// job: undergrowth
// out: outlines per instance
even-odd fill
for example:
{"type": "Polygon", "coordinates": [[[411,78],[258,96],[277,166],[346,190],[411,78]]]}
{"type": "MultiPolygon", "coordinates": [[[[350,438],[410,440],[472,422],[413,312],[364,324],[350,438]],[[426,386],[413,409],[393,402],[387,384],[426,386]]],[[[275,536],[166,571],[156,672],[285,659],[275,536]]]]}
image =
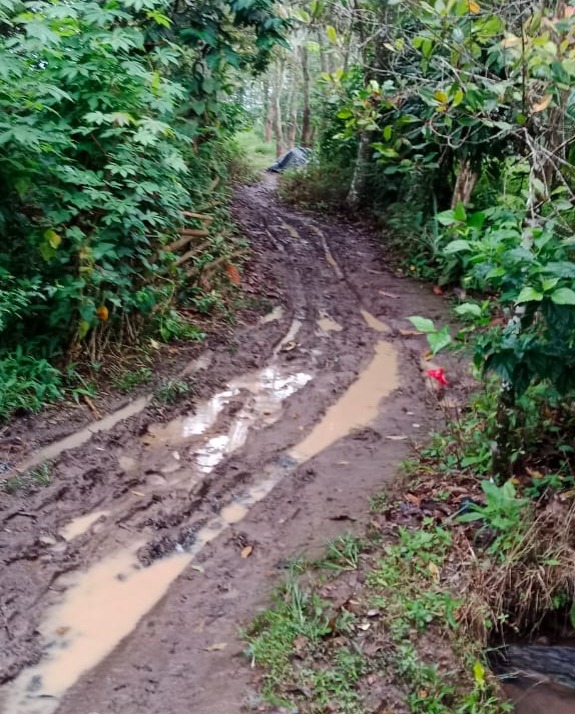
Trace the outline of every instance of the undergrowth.
{"type": "Polygon", "coordinates": [[[496,687],[484,664],[481,646],[465,636],[458,626],[460,600],[443,581],[442,572],[450,567],[451,534],[428,519],[418,528],[402,528],[392,533],[382,526],[361,541],[352,536],[343,536],[328,544],[325,558],[321,562],[301,564],[291,571],[287,581],[277,594],[273,605],[255,620],[246,634],[249,655],[262,673],[262,694],[266,701],[291,711],[317,714],[329,711],[353,714],[388,711],[418,714],[445,714],[449,712],[493,714],[508,710],[497,698],[496,687]],[[350,585],[349,574],[352,570],[355,576],[350,585]]]}

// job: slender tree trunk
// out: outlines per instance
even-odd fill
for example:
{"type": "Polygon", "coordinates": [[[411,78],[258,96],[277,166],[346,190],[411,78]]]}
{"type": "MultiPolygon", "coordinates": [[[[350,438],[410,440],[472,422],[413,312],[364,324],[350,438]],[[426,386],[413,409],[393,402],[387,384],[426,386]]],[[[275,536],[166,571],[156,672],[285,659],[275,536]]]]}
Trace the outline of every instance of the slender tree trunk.
{"type": "Polygon", "coordinates": [[[458,204],[468,205],[470,201],[472,193],[478,178],[478,172],[472,169],[469,160],[463,158],[460,163],[451,203],[451,208],[455,209],[458,204]]]}
{"type": "Polygon", "coordinates": [[[266,142],[269,143],[273,140],[273,108],[270,96],[270,90],[269,81],[266,77],[263,82],[264,108],[265,123],[264,126],[264,137],[266,142]]]}
{"type": "Polygon", "coordinates": [[[320,66],[322,74],[325,74],[329,72],[328,58],[326,54],[324,39],[322,30],[319,26],[316,30],[316,36],[319,47],[320,66]]]}
{"type": "Polygon", "coordinates": [[[295,71],[292,78],[292,86],[290,94],[290,98],[288,106],[290,113],[289,140],[289,147],[296,146],[298,127],[298,108],[299,102],[298,89],[299,89],[297,73],[295,71]]]}
{"type": "MultiPolygon", "coordinates": [[[[352,210],[357,210],[361,204],[364,197],[366,188],[370,161],[372,153],[371,148],[371,144],[373,140],[372,132],[368,132],[364,131],[361,135],[352,181],[346,201],[352,210]]],[[[356,16],[358,24],[358,31],[360,42],[362,58],[362,62],[364,69],[364,79],[366,86],[372,77],[372,72],[367,61],[365,49],[365,30],[362,17],[359,8],[357,0],[355,0],[353,12],[356,16]]]]}
{"type": "Polygon", "coordinates": [[[351,186],[346,200],[348,204],[353,210],[357,210],[360,206],[362,202],[367,184],[368,173],[372,152],[370,147],[372,140],[371,132],[364,132],[361,136],[351,186]]]}
{"type": "Polygon", "coordinates": [[[280,60],[277,67],[276,81],[275,83],[273,101],[273,125],[276,144],[276,155],[278,158],[283,154],[285,149],[281,101],[281,96],[283,88],[285,75],[285,66],[283,60],[280,60]]]}
{"type": "Polygon", "coordinates": [[[301,60],[302,76],[303,81],[302,86],[303,101],[302,124],[301,140],[302,146],[307,147],[311,146],[311,120],[310,97],[310,87],[309,64],[309,60],[307,48],[304,43],[301,48],[300,56],[301,60]]]}

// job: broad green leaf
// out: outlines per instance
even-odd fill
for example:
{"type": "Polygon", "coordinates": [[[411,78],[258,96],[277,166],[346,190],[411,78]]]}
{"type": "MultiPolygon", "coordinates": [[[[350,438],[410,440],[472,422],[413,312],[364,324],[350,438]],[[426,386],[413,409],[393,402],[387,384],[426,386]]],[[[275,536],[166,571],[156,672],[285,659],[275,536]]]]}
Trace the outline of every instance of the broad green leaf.
{"type": "Polygon", "coordinates": [[[464,93],[460,88],[458,89],[457,89],[453,97],[452,102],[452,107],[456,107],[460,105],[464,98],[464,93]]]}
{"type": "Polygon", "coordinates": [[[445,325],[440,331],[428,333],[427,336],[427,340],[431,350],[434,355],[438,353],[452,342],[452,339],[449,333],[449,328],[445,325]]]}
{"type": "Polygon", "coordinates": [[[551,294],[551,299],[555,304],[562,305],[575,305],[575,293],[572,289],[566,288],[559,288],[551,294]]]}
{"type": "Polygon", "coordinates": [[[449,255],[464,251],[468,251],[471,250],[471,245],[469,241],[461,239],[458,239],[451,242],[446,246],[444,250],[444,254],[449,255]]]}
{"type": "Polygon", "coordinates": [[[544,298],[543,293],[539,292],[531,287],[524,287],[521,291],[516,301],[517,304],[520,304],[528,302],[539,302],[544,298]]]}
{"type": "Polygon", "coordinates": [[[329,40],[333,45],[337,45],[338,41],[338,35],[336,30],[334,26],[329,25],[326,29],[326,33],[329,40]]]}
{"type": "Polygon", "coordinates": [[[467,214],[466,213],[465,208],[462,202],[459,202],[456,207],[454,211],[454,217],[456,221],[462,222],[466,222],[467,218],[467,214]]]}
{"type": "Polygon", "coordinates": [[[456,307],[454,311],[459,315],[463,316],[468,315],[480,317],[482,313],[480,305],[474,303],[468,302],[460,305],[456,307]]]}
{"type": "Polygon", "coordinates": [[[44,237],[52,248],[57,249],[60,245],[62,241],[62,237],[53,230],[49,229],[44,232],[44,237]]]}
{"type": "Polygon", "coordinates": [[[448,210],[449,211],[444,211],[437,214],[436,217],[437,221],[442,225],[447,226],[451,225],[456,222],[454,215],[454,211],[448,210]]]}
{"type": "Polygon", "coordinates": [[[417,316],[413,316],[408,318],[409,320],[419,332],[426,333],[432,333],[436,331],[433,321],[427,318],[417,316]]]}

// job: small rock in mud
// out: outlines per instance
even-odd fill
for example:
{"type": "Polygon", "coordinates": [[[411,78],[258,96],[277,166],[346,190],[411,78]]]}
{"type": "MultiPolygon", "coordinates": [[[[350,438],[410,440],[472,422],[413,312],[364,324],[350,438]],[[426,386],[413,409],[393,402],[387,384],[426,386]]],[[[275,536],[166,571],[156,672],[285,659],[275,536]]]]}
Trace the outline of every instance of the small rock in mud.
{"type": "Polygon", "coordinates": [[[42,688],[42,677],[39,675],[34,675],[30,681],[27,687],[27,691],[31,692],[35,692],[42,688]]]}

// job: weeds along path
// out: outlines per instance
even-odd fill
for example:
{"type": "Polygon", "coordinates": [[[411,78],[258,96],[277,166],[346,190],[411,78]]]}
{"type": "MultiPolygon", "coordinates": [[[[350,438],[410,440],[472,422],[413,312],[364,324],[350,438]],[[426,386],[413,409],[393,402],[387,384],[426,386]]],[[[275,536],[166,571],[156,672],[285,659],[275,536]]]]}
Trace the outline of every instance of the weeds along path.
{"type": "Polygon", "coordinates": [[[250,668],[242,653],[237,630],[258,612],[289,559],[321,548],[327,539],[360,526],[369,519],[369,499],[392,479],[413,438],[423,438],[434,410],[426,403],[424,379],[420,365],[423,341],[409,332],[409,315],[442,318],[442,302],[430,290],[398,278],[386,269],[380,249],[364,228],[287,209],[279,203],[271,185],[261,184],[239,190],[234,215],[252,241],[254,274],[272,282],[273,309],[256,324],[240,328],[191,365],[197,385],[196,396],[166,422],[145,401],[110,428],[51,450],[54,467],[48,486],[3,497],[0,513],[0,673],[0,713],[5,714],[191,714],[234,714],[250,703],[250,668]]]}

